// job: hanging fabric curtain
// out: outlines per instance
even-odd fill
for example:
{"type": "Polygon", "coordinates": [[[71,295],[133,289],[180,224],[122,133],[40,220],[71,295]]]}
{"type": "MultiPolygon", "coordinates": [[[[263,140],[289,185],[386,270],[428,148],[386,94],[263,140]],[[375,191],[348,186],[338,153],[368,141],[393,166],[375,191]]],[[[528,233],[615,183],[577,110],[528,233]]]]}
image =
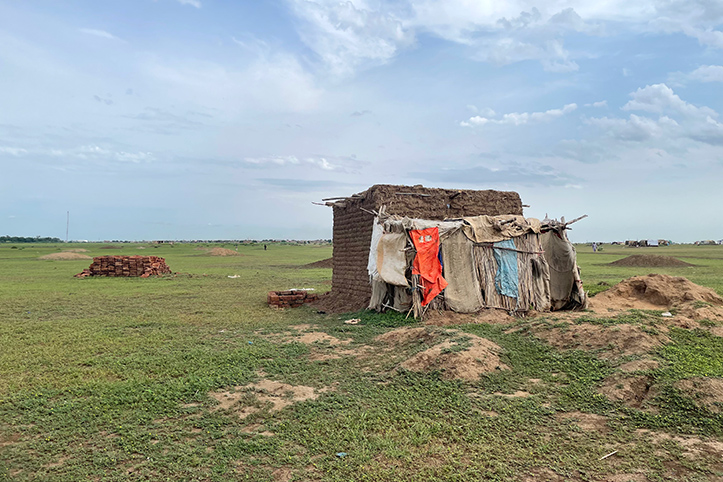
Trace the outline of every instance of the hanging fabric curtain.
{"type": "Polygon", "coordinates": [[[519,279],[516,247],[512,239],[508,239],[493,244],[494,253],[494,257],[497,264],[497,270],[495,278],[495,286],[498,293],[516,299],[518,298],[518,287],[519,279]]]}
{"type": "Polygon", "coordinates": [[[448,283],[442,276],[442,267],[438,258],[439,250],[439,231],[437,227],[420,230],[411,230],[409,234],[417,251],[416,255],[413,262],[413,269],[412,274],[420,275],[423,297],[422,306],[425,306],[441,292],[446,287],[448,283]]]}

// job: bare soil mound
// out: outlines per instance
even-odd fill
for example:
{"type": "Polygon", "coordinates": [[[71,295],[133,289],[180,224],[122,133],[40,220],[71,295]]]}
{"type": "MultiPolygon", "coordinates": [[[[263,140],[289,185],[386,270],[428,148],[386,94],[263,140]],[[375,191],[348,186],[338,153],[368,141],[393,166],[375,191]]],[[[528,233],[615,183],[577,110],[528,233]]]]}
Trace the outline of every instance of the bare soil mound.
{"type": "Polygon", "coordinates": [[[431,343],[438,339],[440,335],[440,333],[431,328],[421,327],[409,328],[411,327],[403,327],[380,335],[375,338],[376,341],[381,341],[393,346],[400,346],[415,343],[431,343]]]}
{"type": "Polygon", "coordinates": [[[300,266],[300,268],[307,269],[322,268],[326,268],[330,269],[333,268],[333,258],[329,258],[300,266]]]}
{"type": "Polygon", "coordinates": [[[629,373],[639,371],[646,371],[656,369],[659,367],[659,362],[655,360],[647,359],[641,359],[628,362],[623,364],[618,367],[622,372],[629,373]]]}
{"type": "Polygon", "coordinates": [[[699,404],[707,408],[715,413],[721,413],[723,410],[723,379],[715,378],[691,378],[679,381],[675,384],[675,388],[687,393],[699,404]]]}
{"type": "Polygon", "coordinates": [[[638,355],[652,351],[670,341],[665,335],[652,335],[643,331],[640,327],[627,324],[623,324],[606,327],[594,324],[583,323],[578,325],[574,324],[560,328],[543,328],[534,330],[535,336],[544,340],[556,347],[566,349],[580,349],[589,351],[606,350],[599,355],[604,358],[613,358],[621,356],[638,355]]]}
{"type": "Polygon", "coordinates": [[[652,378],[645,376],[628,376],[624,374],[615,374],[605,379],[598,391],[610,400],[621,402],[627,406],[634,408],[641,408],[646,400],[652,399],[656,391],[652,388],[652,378]]]}
{"type": "Polygon", "coordinates": [[[603,433],[607,433],[610,429],[607,425],[607,418],[599,415],[576,411],[572,411],[570,412],[565,412],[556,414],[555,418],[560,421],[567,421],[575,423],[577,426],[586,431],[593,431],[603,433]]]}
{"type": "MultiPolygon", "coordinates": [[[[311,304],[315,309],[323,311],[327,313],[336,314],[351,312],[361,308],[355,303],[350,303],[349,299],[339,295],[338,292],[329,291],[320,295],[317,301],[311,304]]],[[[368,299],[366,303],[368,306],[368,299]]]]}
{"type": "Polygon", "coordinates": [[[597,311],[601,309],[668,309],[688,303],[697,301],[717,306],[723,306],[723,299],[713,290],[695,284],[683,277],[674,277],[662,274],[650,274],[646,276],[633,277],[621,282],[610,289],[590,299],[590,307],[597,311]]]}
{"type": "Polygon", "coordinates": [[[376,340],[385,342],[393,346],[400,346],[418,343],[433,344],[445,336],[454,336],[438,343],[401,363],[400,367],[412,371],[424,372],[439,371],[445,379],[477,380],[482,374],[510,368],[501,362],[499,356],[502,350],[498,345],[482,337],[453,330],[436,330],[425,327],[417,328],[402,328],[388,332],[377,337],[376,340]]]}
{"type": "Polygon", "coordinates": [[[498,345],[486,339],[473,335],[465,335],[470,339],[463,343],[447,340],[424,351],[403,362],[400,366],[408,370],[424,372],[435,371],[440,371],[445,379],[477,380],[483,374],[510,368],[501,362],[499,356],[502,350],[498,345]]]}
{"type": "Polygon", "coordinates": [[[469,314],[456,313],[452,311],[432,312],[428,316],[424,321],[425,325],[445,326],[449,325],[470,324],[496,324],[505,325],[513,323],[517,320],[503,310],[491,308],[489,309],[484,309],[477,313],[469,314]]]}
{"type": "Polygon", "coordinates": [[[609,263],[609,265],[616,266],[639,267],[686,267],[695,266],[691,264],[670,256],[652,255],[632,255],[625,258],[609,263]]]}
{"type": "Polygon", "coordinates": [[[211,256],[239,256],[240,254],[236,251],[230,249],[217,247],[209,250],[208,253],[211,256]]]}
{"type": "Polygon", "coordinates": [[[123,247],[124,246],[107,245],[99,247],[99,249],[122,249],[123,247]]]}
{"type": "Polygon", "coordinates": [[[39,257],[39,259],[46,260],[82,260],[93,259],[89,256],[78,253],[72,252],[62,252],[60,253],[54,253],[46,255],[39,257]]]}
{"type": "Polygon", "coordinates": [[[256,383],[244,386],[237,386],[232,391],[214,392],[209,395],[220,403],[215,410],[233,410],[241,419],[267,408],[269,412],[274,412],[301,401],[318,398],[319,394],[314,388],[306,386],[295,386],[275,381],[265,379],[256,383]]]}
{"type": "Polygon", "coordinates": [[[313,331],[311,325],[304,324],[298,325],[291,327],[299,333],[292,335],[290,341],[294,341],[309,345],[317,343],[323,344],[327,344],[331,346],[344,345],[348,345],[352,340],[350,339],[342,340],[323,332],[317,331],[313,331]]]}

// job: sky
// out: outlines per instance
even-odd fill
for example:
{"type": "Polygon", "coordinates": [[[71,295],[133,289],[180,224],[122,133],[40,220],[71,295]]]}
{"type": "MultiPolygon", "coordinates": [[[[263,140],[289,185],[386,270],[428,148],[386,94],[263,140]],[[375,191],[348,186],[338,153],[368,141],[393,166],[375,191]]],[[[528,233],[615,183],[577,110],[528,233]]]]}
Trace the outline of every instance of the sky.
{"type": "Polygon", "coordinates": [[[332,209],[311,203],[324,198],[351,195],[379,183],[466,189],[492,189],[519,192],[530,218],[590,216],[574,225],[569,235],[574,242],[661,238],[682,242],[723,238],[723,2],[716,0],[505,0],[125,0],[121,2],[34,0],[0,0],[0,235],[66,237],[66,215],[70,212],[70,240],[226,239],[331,239],[332,209]]]}

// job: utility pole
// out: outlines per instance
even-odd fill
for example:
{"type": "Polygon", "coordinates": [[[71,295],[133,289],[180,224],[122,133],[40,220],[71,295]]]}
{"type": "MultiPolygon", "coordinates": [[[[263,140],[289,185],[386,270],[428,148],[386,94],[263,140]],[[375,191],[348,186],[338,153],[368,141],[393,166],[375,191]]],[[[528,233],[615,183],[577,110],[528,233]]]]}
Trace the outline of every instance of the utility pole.
{"type": "Polygon", "coordinates": [[[69,211],[67,211],[66,231],[66,243],[68,242],[69,224],[69,211]]]}

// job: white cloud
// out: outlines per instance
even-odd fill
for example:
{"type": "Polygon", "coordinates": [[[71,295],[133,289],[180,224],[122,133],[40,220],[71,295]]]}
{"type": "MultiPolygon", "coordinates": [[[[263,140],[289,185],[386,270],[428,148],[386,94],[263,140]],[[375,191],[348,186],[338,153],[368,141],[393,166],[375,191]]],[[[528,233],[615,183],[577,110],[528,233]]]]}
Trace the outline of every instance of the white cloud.
{"type": "Polygon", "coordinates": [[[53,148],[45,150],[38,150],[36,154],[69,160],[92,161],[111,161],[137,163],[153,162],[157,158],[150,152],[128,152],[110,149],[93,144],[89,144],[67,149],[53,148]]]}
{"type": "Polygon", "coordinates": [[[13,147],[1,146],[0,147],[0,154],[7,154],[18,157],[27,154],[28,152],[26,149],[13,147]]]}
{"type": "Polygon", "coordinates": [[[677,121],[664,116],[657,120],[652,119],[631,114],[628,119],[611,118],[605,117],[588,119],[587,122],[600,128],[606,131],[606,134],[625,141],[642,141],[657,137],[661,137],[667,130],[669,133],[672,128],[678,127],[677,121]]]}
{"type": "Polygon", "coordinates": [[[621,108],[624,110],[639,110],[656,113],[673,112],[684,115],[697,117],[704,116],[717,116],[717,113],[708,107],[697,107],[684,101],[669,87],[665,84],[660,84],[648,85],[631,94],[632,99],[621,108]]]}
{"type": "Polygon", "coordinates": [[[153,162],[156,158],[152,153],[148,152],[140,152],[132,153],[120,151],[115,153],[114,156],[115,160],[122,162],[140,163],[147,162],[153,162]]]}
{"type": "Polygon", "coordinates": [[[180,4],[185,5],[190,5],[196,8],[200,9],[202,5],[200,1],[201,0],[177,0],[180,4]]]}
{"type": "Polygon", "coordinates": [[[598,108],[607,107],[607,100],[603,100],[605,101],[600,101],[588,104],[585,104],[585,107],[591,107],[598,108]]]}
{"type": "Polygon", "coordinates": [[[251,158],[245,158],[244,161],[248,164],[260,166],[268,165],[277,166],[295,166],[308,165],[327,171],[332,171],[339,170],[344,167],[324,157],[311,157],[299,158],[296,156],[291,155],[289,156],[274,156],[251,158]]]}
{"type": "Polygon", "coordinates": [[[414,36],[392,12],[370,9],[364,0],[341,2],[337,0],[289,0],[294,11],[304,22],[300,32],[302,39],[321,59],[328,70],[335,76],[347,76],[359,68],[383,64],[395,56],[399,50],[414,43],[414,36]]]}
{"type": "Polygon", "coordinates": [[[655,142],[659,145],[682,152],[700,143],[716,146],[723,145],[723,124],[717,121],[718,112],[706,106],[696,106],[681,99],[671,88],[664,84],[647,85],[630,94],[632,99],[622,107],[622,110],[647,112],[660,115],[657,119],[631,113],[627,119],[606,117],[585,119],[587,124],[602,129],[605,136],[626,142],[655,142]]]}
{"type": "Polygon", "coordinates": [[[123,40],[108,32],[103,30],[84,28],[79,29],[79,31],[85,34],[91,35],[103,38],[112,40],[123,41],[123,40]]]}
{"type": "Polygon", "coordinates": [[[562,109],[553,109],[542,112],[522,113],[512,113],[504,114],[501,118],[497,119],[491,117],[475,116],[466,121],[461,122],[460,126],[464,127],[481,126],[489,123],[496,124],[509,124],[517,126],[533,122],[547,122],[571,112],[577,109],[577,104],[573,103],[565,105],[562,109]]]}
{"type": "Polygon", "coordinates": [[[198,105],[221,109],[226,113],[247,112],[251,109],[259,111],[299,112],[313,110],[317,105],[322,92],[316,86],[313,78],[292,55],[281,54],[270,57],[260,56],[242,69],[232,69],[220,64],[199,61],[173,65],[154,58],[146,63],[146,73],[158,81],[176,97],[198,105]]]}
{"type": "Polygon", "coordinates": [[[719,65],[704,65],[699,67],[686,76],[688,79],[703,82],[723,82],[723,66],[719,65]]]}
{"type": "MultiPolygon", "coordinates": [[[[611,31],[630,30],[635,32],[680,33],[696,39],[702,44],[716,48],[723,48],[723,32],[715,29],[723,22],[722,3],[711,0],[642,0],[635,2],[624,0],[610,0],[603,2],[582,2],[578,0],[563,0],[532,5],[528,0],[485,2],[470,0],[400,0],[393,2],[373,2],[369,0],[287,0],[293,11],[303,22],[300,31],[303,41],[317,54],[332,73],[346,75],[366,66],[382,64],[410,45],[418,33],[429,33],[445,40],[470,47],[476,60],[502,65],[528,60],[538,60],[546,71],[569,72],[579,70],[574,57],[587,56],[585,52],[569,52],[564,46],[564,38],[573,33],[591,36],[608,35],[611,31]]],[[[623,75],[630,75],[626,68],[623,75]]]]}

